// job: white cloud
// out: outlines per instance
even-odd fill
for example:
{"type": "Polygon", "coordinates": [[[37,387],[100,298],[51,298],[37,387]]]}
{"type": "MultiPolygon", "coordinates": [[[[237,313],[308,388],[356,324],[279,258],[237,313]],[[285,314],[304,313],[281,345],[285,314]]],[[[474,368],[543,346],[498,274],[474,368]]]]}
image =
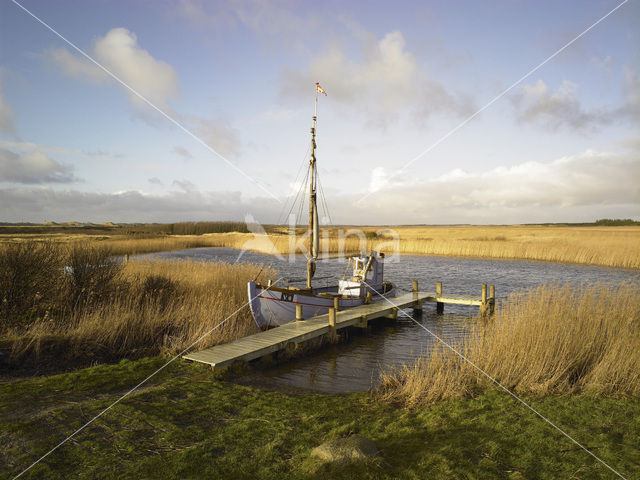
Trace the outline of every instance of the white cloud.
{"type": "MultiPolygon", "coordinates": [[[[530,162],[510,167],[500,167],[484,172],[467,172],[457,169],[432,180],[415,182],[408,181],[379,189],[360,204],[359,213],[349,212],[351,217],[363,216],[363,222],[376,222],[375,216],[381,219],[378,223],[396,222],[405,223],[476,223],[486,221],[495,222],[564,221],[576,219],[575,215],[588,215],[592,219],[613,215],[638,218],[640,214],[640,156],[639,152],[619,154],[604,152],[587,151],[582,154],[560,158],[550,163],[530,162]]],[[[381,172],[373,171],[370,185],[385,185],[379,177],[381,172]]]]}
{"type": "MultiPolygon", "coordinates": [[[[135,91],[163,110],[169,110],[169,101],[178,95],[178,77],[176,72],[168,63],[156,59],[146,50],[139,46],[136,35],[124,28],[113,28],[103,37],[97,39],[94,43],[91,55],[98,62],[135,91]]],[[[63,48],[53,48],[46,51],[46,56],[67,75],[78,78],[100,83],[108,78],[106,73],[87,59],[73,55],[63,48]]],[[[128,89],[127,91],[130,101],[137,107],[143,107],[146,103],[128,89]]]]}
{"type": "Polygon", "coordinates": [[[39,151],[35,151],[23,153],[17,153],[4,149],[0,148],[0,181],[28,184],[55,183],[69,183],[78,180],[72,173],[72,168],[67,165],[63,165],[39,151]]]}
{"type": "MultiPolygon", "coordinates": [[[[406,181],[385,186],[383,182],[376,192],[357,206],[356,201],[363,196],[361,191],[327,197],[334,224],[495,223],[514,223],[590,221],[600,218],[640,218],[640,156],[638,152],[616,153],[587,151],[580,154],[561,158],[549,163],[530,162],[510,167],[500,167],[486,172],[466,172],[458,169],[428,181],[406,181]]],[[[248,212],[264,223],[275,222],[282,207],[274,199],[242,196],[239,192],[201,192],[188,182],[175,181],[173,185],[180,188],[163,195],[146,195],[139,192],[122,192],[115,194],[98,194],[71,190],[59,191],[49,188],[22,188],[0,189],[0,217],[8,221],[23,220],[39,221],[44,219],[90,221],[162,221],[228,219],[241,220],[248,212]]],[[[380,177],[383,171],[376,171],[374,176],[380,177]]]]}
{"type": "Polygon", "coordinates": [[[468,113],[472,110],[472,102],[467,98],[450,92],[441,84],[428,76],[420,67],[414,54],[407,50],[404,37],[400,31],[392,31],[379,40],[369,33],[359,30],[356,35],[361,53],[360,58],[352,59],[345,53],[348,49],[343,45],[333,44],[312,60],[305,71],[288,69],[282,72],[282,82],[281,97],[300,96],[308,97],[308,91],[315,81],[319,81],[334,101],[346,106],[365,109],[376,118],[370,118],[373,122],[383,126],[403,110],[408,109],[423,118],[433,113],[451,113],[457,115],[468,113]]]}

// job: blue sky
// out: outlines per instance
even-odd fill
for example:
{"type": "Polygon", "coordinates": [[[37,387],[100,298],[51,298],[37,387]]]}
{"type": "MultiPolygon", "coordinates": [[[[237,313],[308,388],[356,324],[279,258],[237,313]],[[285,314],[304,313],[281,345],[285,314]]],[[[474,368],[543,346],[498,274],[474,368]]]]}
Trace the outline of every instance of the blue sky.
{"type": "Polygon", "coordinates": [[[505,93],[506,89],[621,3],[616,1],[388,2],[147,1],[129,2],[67,2],[24,1],[19,3],[162,111],[154,110],[10,0],[0,2],[0,221],[174,221],[244,219],[249,215],[262,222],[284,221],[300,178],[295,176],[307,158],[315,82],[320,82],[329,95],[320,98],[317,153],[320,176],[334,224],[501,223],[588,221],[608,217],[640,219],[640,1],[630,0],[579,39],[505,93]]]}

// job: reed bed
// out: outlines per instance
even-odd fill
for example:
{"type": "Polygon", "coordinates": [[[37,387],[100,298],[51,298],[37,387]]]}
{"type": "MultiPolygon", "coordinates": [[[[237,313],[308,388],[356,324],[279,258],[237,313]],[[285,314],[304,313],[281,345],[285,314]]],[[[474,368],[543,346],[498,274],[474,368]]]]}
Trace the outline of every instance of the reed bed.
{"type": "MultiPolygon", "coordinates": [[[[532,290],[511,295],[500,304],[493,319],[485,324],[480,319],[472,326],[466,339],[455,347],[461,353],[471,362],[509,390],[520,393],[545,394],[570,394],[586,392],[602,395],[619,395],[640,396],[640,284],[625,283],[616,285],[576,286],[568,285],[544,285],[532,290]]],[[[495,385],[476,368],[446,347],[440,345],[427,357],[382,376],[380,395],[386,400],[413,407],[442,400],[473,395],[495,385]]]]}
{"type": "MultiPolygon", "coordinates": [[[[640,268],[640,227],[636,226],[513,226],[452,226],[348,227],[322,229],[320,247],[322,255],[349,254],[373,250],[382,251],[387,254],[415,254],[506,259],[518,259],[575,263],[627,268],[640,268]]],[[[93,237],[93,243],[98,246],[106,245],[117,255],[149,253],[153,252],[202,247],[225,247],[271,254],[287,255],[293,252],[302,254],[306,253],[308,248],[304,229],[298,229],[296,238],[289,238],[288,229],[272,227],[269,234],[255,235],[251,233],[228,232],[197,235],[153,235],[149,238],[133,238],[129,236],[117,235],[93,237]]],[[[0,236],[0,243],[36,239],[72,243],[77,240],[86,241],[92,237],[68,235],[32,236],[0,236]]]]}
{"type": "Polygon", "coordinates": [[[262,269],[260,265],[245,264],[203,263],[187,261],[171,262],[154,260],[150,261],[131,261],[124,265],[116,281],[116,288],[109,297],[74,309],[67,308],[52,315],[47,312],[24,327],[13,326],[4,332],[4,345],[8,347],[8,363],[16,365],[40,365],[51,357],[62,364],[71,365],[88,361],[103,361],[126,357],[130,358],[161,353],[176,354],[197,342],[194,348],[200,349],[255,333],[257,328],[246,305],[246,285],[248,280],[273,278],[275,272],[262,269]]]}

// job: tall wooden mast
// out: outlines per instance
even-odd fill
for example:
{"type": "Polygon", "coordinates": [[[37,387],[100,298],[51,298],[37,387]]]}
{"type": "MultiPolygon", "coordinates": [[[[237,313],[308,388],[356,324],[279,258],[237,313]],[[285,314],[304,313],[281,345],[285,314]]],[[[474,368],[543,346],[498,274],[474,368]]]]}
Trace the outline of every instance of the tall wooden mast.
{"type": "Polygon", "coordinates": [[[316,267],[315,262],[318,256],[319,244],[319,228],[317,204],[316,198],[317,177],[315,151],[316,145],[315,139],[318,101],[319,86],[316,82],[315,105],[314,114],[312,118],[310,158],[309,169],[309,224],[308,228],[310,257],[307,264],[307,288],[311,288],[311,281],[315,272],[316,267]]]}

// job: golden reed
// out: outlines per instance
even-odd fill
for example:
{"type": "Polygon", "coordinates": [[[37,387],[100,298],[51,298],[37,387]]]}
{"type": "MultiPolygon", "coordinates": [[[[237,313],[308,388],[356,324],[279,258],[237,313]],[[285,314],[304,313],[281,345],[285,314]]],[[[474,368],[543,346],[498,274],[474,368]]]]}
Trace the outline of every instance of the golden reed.
{"type": "MultiPolygon", "coordinates": [[[[493,318],[484,323],[479,318],[471,327],[466,340],[457,345],[458,351],[485,372],[512,391],[539,394],[565,394],[590,391],[599,394],[640,396],[640,285],[632,282],[617,285],[601,284],[593,286],[546,285],[524,292],[511,295],[500,304],[493,318]]],[[[379,393],[384,399],[410,406],[415,406],[452,398],[467,396],[491,387],[492,383],[474,367],[444,346],[437,346],[430,356],[383,375],[379,393]]]]}
{"type": "Polygon", "coordinates": [[[130,285],[127,294],[117,295],[110,302],[68,313],[69,317],[61,321],[49,321],[45,318],[33,323],[29,329],[8,331],[4,336],[11,345],[9,358],[13,363],[28,357],[38,357],[49,344],[65,345],[64,357],[69,360],[94,356],[116,357],[129,354],[148,355],[161,353],[176,354],[201,338],[194,348],[198,349],[239,338],[258,331],[247,306],[247,282],[256,279],[265,281],[276,273],[252,264],[205,263],[186,261],[171,262],[159,261],[131,261],[124,266],[123,280],[130,285]],[[136,293],[148,278],[165,278],[165,291],[153,290],[147,298],[136,293]],[[210,333],[206,333],[228,317],[227,321],[210,333]],[[166,289],[167,282],[172,288],[166,289]]]}
{"type": "MultiPolygon", "coordinates": [[[[518,259],[576,263],[628,268],[640,268],[640,226],[595,226],[579,227],[557,226],[514,226],[446,226],[348,227],[323,229],[320,244],[322,254],[353,253],[375,249],[386,253],[417,254],[505,259],[518,259]]],[[[271,254],[288,254],[292,251],[304,252],[305,242],[301,236],[305,230],[300,228],[295,242],[290,241],[286,227],[270,227],[270,234],[256,235],[249,233],[214,233],[198,235],[170,235],[153,238],[132,238],[122,235],[95,237],[83,235],[0,235],[0,242],[41,239],[61,242],[90,241],[109,247],[115,255],[135,254],[201,247],[225,247],[249,250],[271,254]]]]}

